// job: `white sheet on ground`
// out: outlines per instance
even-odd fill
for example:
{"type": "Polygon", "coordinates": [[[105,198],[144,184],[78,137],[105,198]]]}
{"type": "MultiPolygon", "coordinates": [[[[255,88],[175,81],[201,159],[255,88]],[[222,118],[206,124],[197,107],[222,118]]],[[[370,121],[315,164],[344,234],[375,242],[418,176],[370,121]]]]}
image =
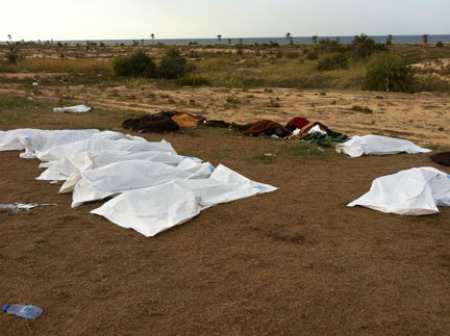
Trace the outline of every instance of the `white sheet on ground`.
{"type": "Polygon", "coordinates": [[[101,131],[92,129],[80,130],[52,130],[30,129],[15,129],[17,130],[4,131],[0,131],[0,151],[19,150],[25,149],[25,143],[23,142],[24,138],[29,137],[30,139],[34,137],[36,138],[36,147],[44,148],[45,144],[50,145],[63,144],[57,142],[55,139],[59,138],[64,143],[85,139],[101,131]]]}
{"type": "Polygon", "coordinates": [[[401,171],[395,174],[381,177],[374,180],[369,192],[347,205],[351,207],[358,205],[364,206],[379,211],[404,215],[422,215],[431,214],[439,212],[437,206],[441,205],[446,206],[450,206],[450,175],[431,167],[422,167],[401,171]]]}
{"type": "Polygon", "coordinates": [[[202,210],[214,205],[248,197],[258,194],[271,192],[278,189],[269,185],[255,182],[220,164],[208,179],[189,180],[185,179],[178,179],[157,186],[127,191],[107,202],[102,206],[90,212],[101,215],[117,225],[127,228],[131,228],[148,237],[185,222],[195,216],[202,210]]]}
{"type": "Polygon", "coordinates": [[[63,108],[57,107],[52,110],[56,113],[61,113],[65,112],[70,113],[85,113],[90,111],[91,109],[91,107],[84,105],[74,105],[76,106],[62,107],[63,108]]]}
{"type": "Polygon", "coordinates": [[[57,146],[75,142],[85,140],[100,134],[100,131],[96,129],[86,129],[84,130],[67,130],[45,131],[40,131],[28,136],[21,133],[18,134],[19,140],[25,148],[25,152],[20,154],[20,157],[25,158],[36,158],[36,153],[45,151],[55,146],[57,146]]]}
{"type": "Polygon", "coordinates": [[[405,152],[410,154],[419,153],[426,153],[431,152],[431,150],[417,146],[412,141],[401,139],[377,135],[366,135],[364,136],[354,136],[348,141],[344,143],[336,145],[336,151],[339,153],[345,153],[352,157],[358,157],[364,155],[380,155],[395,154],[405,152]]]}
{"type": "Polygon", "coordinates": [[[209,163],[202,163],[186,158],[176,166],[169,165],[164,163],[135,160],[124,161],[111,164],[95,169],[82,171],[80,180],[76,185],[73,192],[73,198],[72,207],[78,206],[86,202],[103,199],[110,196],[132,189],[141,188],[162,184],[177,178],[204,178],[209,177],[213,168],[209,163]]]}
{"type": "MultiPolygon", "coordinates": [[[[76,153],[71,153],[57,161],[50,161],[46,170],[36,179],[41,180],[68,180],[72,174],[78,173],[85,170],[98,168],[116,162],[132,160],[140,160],[158,162],[172,165],[176,165],[186,158],[184,156],[169,154],[163,152],[153,151],[132,152],[120,151],[113,151],[109,150],[101,151],[91,151],[76,153]]],[[[200,162],[201,160],[194,158],[191,159],[200,162]]]]}
{"type": "Polygon", "coordinates": [[[157,151],[172,154],[176,154],[170,143],[163,140],[159,142],[149,142],[142,138],[139,141],[139,137],[128,137],[117,139],[111,139],[107,137],[109,135],[100,135],[99,135],[86,140],[53,147],[43,152],[36,153],[36,157],[43,161],[56,161],[71,154],[89,151],[89,150],[100,151],[106,150],[117,151],[137,152],[144,151],[157,151]]]}

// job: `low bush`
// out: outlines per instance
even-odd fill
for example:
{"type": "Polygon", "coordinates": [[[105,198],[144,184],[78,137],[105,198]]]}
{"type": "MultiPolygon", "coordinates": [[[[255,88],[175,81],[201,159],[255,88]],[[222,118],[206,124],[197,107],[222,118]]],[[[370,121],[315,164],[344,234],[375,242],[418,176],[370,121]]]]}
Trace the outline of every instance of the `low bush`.
{"type": "Polygon", "coordinates": [[[443,42],[439,41],[436,43],[436,47],[444,47],[444,46],[443,42]]]}
{"type": "Polygon", "coordinates": [[[317,60],[319,58],[318,55],[317,51],[315,50],[309,50],[311,51],[307,52],[306,57],[307,60],[317,60]]]}
{"type": "Polygon", "coordinates": [[[336,54],[336,55],[329,57],[325,57],[320,60],[317,66],[317,70],[322,71],[338,70],[343,69],[348,69],[349,67],[348,61],[346,56],[344,55],[346,54],[336,54]]]}
{"type": "Polygon", "coordinates": [[[176,48],[171,48],[166,51],[166,54],[162,58],[159,66],[157,71],[159,78],[170,79],[175,79],[180,77],[184,75],[186,71],[186,59],[181,55],[180,51],[176,48]]]}
{"type": "Polygon", "coordinates": [[[350,110],[358,112],[361,112],[367,114],[372,114],[373,112],[373,110],[365,106],[354,105],[350,110]]]}
{"type": "Polygon", "coordinates": [[[284,56],[287,58],[291,59],[295,59],[299,57],[300,56],[299,52],[293,51],[288,51],[284,53],[284,56]]]}
{"type": "Polygon", "coordinates": [[[382,91],[405,92],[412,92],[413,80],[411,68],[403,59],[392,56],[385,56],[380,58],[379,58],[369,65],[362,87],[363,90],[382,91]]]}
{"type": "Polygon", "coordinates": [[[140,77],[145,77],[152,78],[156,77],[156,66],[153,60],[150,56],[146,55],[144,51],[138,51],[133,54],[129,56],[119,57],[113,59],[113,69],[115,74],[119,76],[140,77]]]}

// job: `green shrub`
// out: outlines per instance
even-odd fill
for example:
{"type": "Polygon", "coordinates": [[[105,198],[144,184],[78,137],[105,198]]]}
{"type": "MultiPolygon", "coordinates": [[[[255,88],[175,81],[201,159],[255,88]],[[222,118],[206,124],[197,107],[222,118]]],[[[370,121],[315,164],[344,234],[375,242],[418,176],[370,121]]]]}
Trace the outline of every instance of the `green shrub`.
{"type": "Polygon", "coordinates": [[[373,62],[368,68],[362,87],[364,90],[381,91],[406,92],[412,92],[413,81],[411,69],[403,59],[391,56],[385,56],[373,62]]]}
{"type": "Polygon", "coordinates": [[[145,52],[140,50],[129,56],[119,57],[113,59],[113,69],[115,74],[119,76],[144,77],[152,78],[156,77],[156,68],[155,64],[153,60],[150,56],[146,55],[145,52]]]}
{"type": "Polygon", "coordinates": [[[168,79],[174,79],[180,77],[184,75],[186,71],[186,59],[181,55],[180,51],[176,48],[171,48],[166,51],[166,54],[162,58],[159,66],[157,71],[158,77],[168,79]]]}
{"type": "Polygon", "coordinates": [[[306,55],[306,57],[307,59],[312,61],[313,60],[317,60],[319,58],[318,55],[317,51],[315,50],[310,50],[306,55]]]}
{"type": "Polygon", "coordinates": [[[179,85],[184,86],[195,86],[208,85],[210,84],[208,80],[204,77],[200,76],[192,76],[186,75],[182,77],[179,77],[177,81],[179,85]]]}
{"type": "Polygon", "coordinates": [[[350,110],[358,112],[361,112],[367,114],[372,114],[373,112],[373,110],[365,106],[354,105],[350,110]]]}
{"type": "Polygon", "coordinates": [[[348,61],[346,56],[343,54],[337,54],[331,57],[325,57],[320,60],[317,66],[317,70],[322,71],[326,71],[344,69],[348,69],[349,67],[348,61]]]}
{"type": "Polygon", "coordinates": [[[444,45],[442,41],[438,41],[436,44],[436,47],[443,47],[444,45]]]}
{"type": "Polygon", "coordinates": [[[294,51],[288,51],[284,53],[284,56],[287,58],[291,59],[295,59],[299,57],[301,55],[298,52],[294,51]]]}

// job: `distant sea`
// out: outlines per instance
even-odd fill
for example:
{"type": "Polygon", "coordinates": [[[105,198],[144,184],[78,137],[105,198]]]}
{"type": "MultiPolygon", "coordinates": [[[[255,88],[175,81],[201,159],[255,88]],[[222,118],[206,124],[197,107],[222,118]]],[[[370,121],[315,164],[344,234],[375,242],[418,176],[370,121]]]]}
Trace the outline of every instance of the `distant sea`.
{"type": "MultiPolygon", "coordinates": [[[[150,39],[144,39],[144,44],[161,43],[175,45],[186,45],[194,43],[201,45],[218,44],[219,40],[216,38],[195,38],[173,39],[159,39],[155,37],[154,41],[150,39]]],[[[257,44],[269,43],[270,41],[275,42],[280,44],[287,43],[286,37],[262,37],[256,38],[248,37],[246,38],[242,38],[242,43],[247,44],[257,44]]],[[[392,43],[423,43],[422,35],[393,35],[392,43]]],[[[133,44],[134,39],[91,39],[89,42],[102,42],[107,45],[111,45],[120,44],[129,45],[133,44]]],[[[351,43],[354,37],[355,36],[318,36],[318,40],[325,39],[335,40],[339,38],[340,43],[351,43]]],[[[439,41],[444,42],[450,42],[450,35],[446,34],[447,35],[429,35],[428,39],[428,43],[432,44],[439,41]]],[[[297,37],[293,36],[293,43],[313,43],[312,37],[297,37]]],[[[75,44],[85,44],[88,40],[53,40],[54,44],[57,42],[75,44]]],[[[385,43],[388,35],[380,35],[378,36],[371,36],[376,42],[385,43]]],[[[228,45],[228,37],[222,37],[220,44],[228,45]]],[[[240,37],[235,37],[231,39],[231,43],[234,44],[239,43],[240,37]]],[[[135,39],[141,43],[142,39],[135,39]]],[[[4,44],[7,42],[3,41],[0,44],[4,44]]],[[[40,41],[43,43],[46,41],[42,40],[40,41]]]]}

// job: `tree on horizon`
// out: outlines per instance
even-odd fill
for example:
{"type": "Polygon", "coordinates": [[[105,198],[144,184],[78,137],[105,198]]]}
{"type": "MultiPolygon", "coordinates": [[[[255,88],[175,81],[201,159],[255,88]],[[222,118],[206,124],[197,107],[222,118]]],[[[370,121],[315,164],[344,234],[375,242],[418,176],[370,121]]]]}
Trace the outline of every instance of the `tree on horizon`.
{"type": "Polygon", "coordinates": [[[220,44],[222,39],[222,38],[221,34],[218,34],[217,37],[220,44]]]}
{"type": "Polygon", "coordinates": [[[318,36],[314,35],[313,37],[312,35],[312,40],[314,44],[316,44],[318,39],[318,36]]]}
{"type": "Polygon", "coordinates": [[[291,40],[291,36],[290,32],[287,32],[286,34],[286,38],[288,41],[289,43],[291,40]]]}
{"type": "Polygon", "coordinates": [[[154,33],[151,33],[151,37],[154,45],[154,37],[155,37],[154,33]]]}
{"type": "Polygon", "coordinates": [[[232,39],[230,38],[228,38],[228,45],[231,45],[232,41],[232,39]]]}
{"type": "Polygon", "coordinates": [[[393,37],[390,33],[387,37],[386,41],[386,45],[391,45],[392,43],[392,41],[393,37]]]}
{"type": "Polygon", "coordinates": [[[429,35],[428,34],[424,34],[423,36],[422,34],[422,39],[424,44],[427,44],[428,43],[428,39],[429,35]]]}

